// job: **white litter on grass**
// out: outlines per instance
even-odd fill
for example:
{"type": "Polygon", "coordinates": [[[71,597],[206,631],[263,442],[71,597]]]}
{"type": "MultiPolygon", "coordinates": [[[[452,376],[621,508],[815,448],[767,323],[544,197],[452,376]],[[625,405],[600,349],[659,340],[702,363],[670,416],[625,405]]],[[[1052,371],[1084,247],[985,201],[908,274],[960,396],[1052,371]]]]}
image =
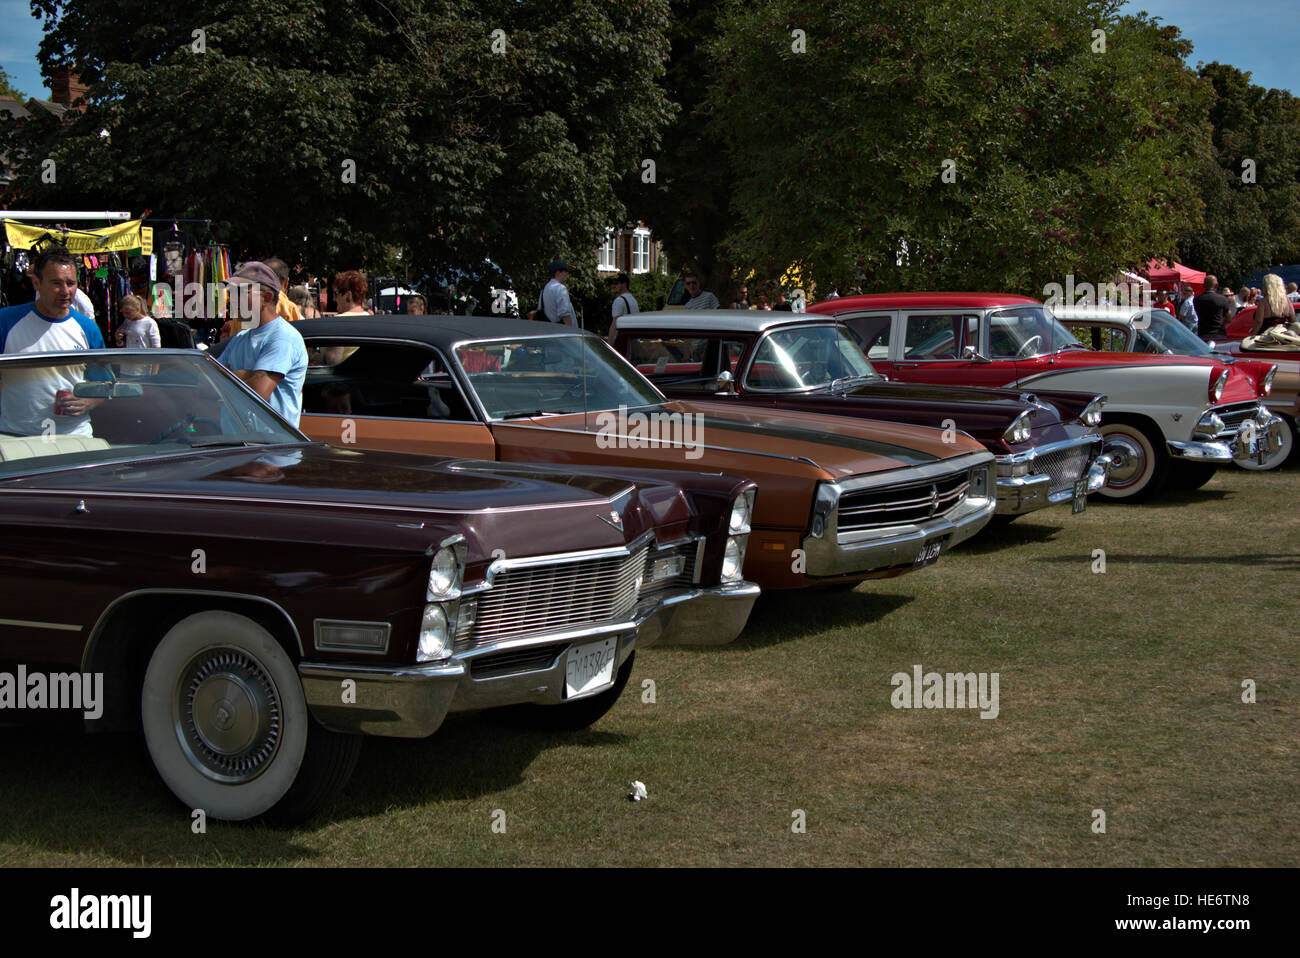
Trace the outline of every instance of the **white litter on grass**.
{"type": "Polygon", "coordinates": [[[648,794],[645,785],[639,781],[635,781],[632,783],[633,791],[628,796],[629,800],[636,801],[640,801],[646,798],[648,794]]]}

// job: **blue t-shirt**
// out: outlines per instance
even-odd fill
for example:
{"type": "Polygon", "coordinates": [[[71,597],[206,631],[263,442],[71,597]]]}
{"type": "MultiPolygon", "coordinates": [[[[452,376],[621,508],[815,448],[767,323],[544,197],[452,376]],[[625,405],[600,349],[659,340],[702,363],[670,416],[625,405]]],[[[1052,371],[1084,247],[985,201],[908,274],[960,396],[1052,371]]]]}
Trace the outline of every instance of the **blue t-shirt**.
{"type": "MultiPolygon", "coordinates": [[[[0,385],[0,432],[24,436],[41,435],[48,420],[58,434],[92,435],[90,416],[54,416],[57,391],[70,391],[85,377],[86,369],[84,363],[5,370],[0,385]]],[[[0,353],[27,354],[80,351],[105,348],[99,329],[90,318],[72,309],[62,320],[43,315],[32,302],[0,310],[0,353]]]]}
{"type": "Polygon", "coordinates": [[[221,353],[220,360],[228,369],[279,373],[282,377],[270,397],[269,405],[293,426],[298,426],[301,414],[302,389],[308,364],[308,356],[304,340],[288,321],[278,318],[267,324],[236,334],[221,353]]]}

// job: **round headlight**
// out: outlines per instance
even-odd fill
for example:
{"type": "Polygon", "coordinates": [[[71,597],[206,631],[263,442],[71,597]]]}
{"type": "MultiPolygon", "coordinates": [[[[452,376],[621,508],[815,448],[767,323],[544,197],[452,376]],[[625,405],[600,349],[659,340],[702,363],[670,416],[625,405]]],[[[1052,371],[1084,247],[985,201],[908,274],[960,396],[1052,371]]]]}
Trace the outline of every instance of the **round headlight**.
{"type": "Polygon", "coordinates": [[[1019,415],[1016,419],[1006,430],[1003,437],[1008,444],[1018,444],[1026,442],[1030,437],[1030,421],[1032,413],[1028,410],[1019,415]]]}
{"type": "Polygon", "coordinates": [[[1104,404],[1104,399],[1099,398],[1089,403],[1080,417],[1084,425],[1092,427],[1100,425],[1102,417],[1102,408],[1104,404]]]}
{"type": "Polygon", "coordinates": [[[429,577],[428,588],[428,599],[434,599],[446,598],[456,590],[459,569],[455,551],[450,546],[438,550],[433,560],[429,577]]]}
{"type": "Polygon", "coordinates": [[[748,496],[743,494],[734,500],[729,522],[729,531],[733,534],[739,534],[749,531],[751,504],[748,496]]]}
{"type": "Polygon", "coordinates": [[[1212,393],[1212,398],[1214,402],[1220,401],[1230,374],[1230,369],[1225,369],[1213,386],[1212,393]]]}
{"type": "Polygon", "coordinates": [[[729,537],[726,544],[721,572],[723,581],[728,581],[740,578],[743,557],[739,544],[735,538],[729,537]]]}
{"type": "Polygon", "coordinates": [[[428,661],[444,657],[450,653],[448,641],[448,624],[445,612],[439,605],[431,604],[426,606],[423,615],[419,640],[418,656],[421,661],[428,661]]]}

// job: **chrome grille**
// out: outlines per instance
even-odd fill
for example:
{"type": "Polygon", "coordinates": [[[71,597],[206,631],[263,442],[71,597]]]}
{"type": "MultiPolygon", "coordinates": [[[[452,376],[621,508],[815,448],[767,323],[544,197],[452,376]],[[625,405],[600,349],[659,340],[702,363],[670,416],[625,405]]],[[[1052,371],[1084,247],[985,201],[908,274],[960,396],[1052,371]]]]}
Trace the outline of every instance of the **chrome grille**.
{"type": "Polygon", "coordinates": [[[1256,413],[1260,404],[1258,400],[1215,407],[1211,410],[1219,416],[1227,428],[1224,434],[1234,434],[1239,431],[1241,424],[1246,420],[1253,417],[1256,413]]]}
{"type": "Polygon", "coordinates": [[[568,644],[560,644],[489,654],[473,659],[471,666],[471,676],[478,679],[549,669],[554,665],[559,655],[568,648],[568,644]]]}
{"type": "Polygon", "coordinates": [[[1032,461],[1032,471],[1036,474],[1050,476],[1049,494],[1055,494],[1073,490],[1074,483],[1082,477],[1089,461],[1091,445],[1081,445],[1059,450],[1035,457],[1032,461]]]}
{"type": "Polygon", "coordinates": [[[888,528],[918,523],[945,517],[965,500],[970,486],[969,472],[964,471],[930,481],[848,493],[841,498],[838,509],[837,532],[842,533],[888,528]]]}
{"type": "Polygon", "coordinates": [[[454,648],[456,652],[468,651],[496,642],[625,619],[635,608],[646,567],[647,546],[642,545],[626,556],[615,556],[519,568],[506,568],[493,577],[492,587],[463,603],[454,648]]]}

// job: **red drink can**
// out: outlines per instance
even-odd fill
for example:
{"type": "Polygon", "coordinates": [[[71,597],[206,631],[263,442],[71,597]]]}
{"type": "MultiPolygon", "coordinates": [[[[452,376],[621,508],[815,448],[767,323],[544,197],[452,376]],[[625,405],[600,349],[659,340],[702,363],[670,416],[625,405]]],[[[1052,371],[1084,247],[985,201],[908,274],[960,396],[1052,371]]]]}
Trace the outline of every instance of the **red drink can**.
{"type": "Polygon", "coordinates": [[[53,411],[56,416],[69,415],[65,406],[65,401],[73,397],[73,392],[69,390],[58,390],[56,393],[54,407],[53,411]]]}

